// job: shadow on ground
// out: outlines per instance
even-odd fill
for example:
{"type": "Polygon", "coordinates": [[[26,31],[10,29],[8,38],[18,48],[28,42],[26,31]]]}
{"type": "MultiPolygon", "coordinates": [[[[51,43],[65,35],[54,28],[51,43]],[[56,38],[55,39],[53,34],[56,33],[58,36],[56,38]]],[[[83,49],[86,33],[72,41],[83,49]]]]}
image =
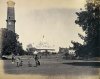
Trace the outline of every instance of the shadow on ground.
{"type": "Polygon", "coordinates": [[[91,62],[87,62],[83,61],[85,62],[74,62],[62,63],[64,64],[76,66],[88,66],[96,68],[100,68],[100,62],[96,61],[98,62],[93,62],[89,61],[91,62]]]}

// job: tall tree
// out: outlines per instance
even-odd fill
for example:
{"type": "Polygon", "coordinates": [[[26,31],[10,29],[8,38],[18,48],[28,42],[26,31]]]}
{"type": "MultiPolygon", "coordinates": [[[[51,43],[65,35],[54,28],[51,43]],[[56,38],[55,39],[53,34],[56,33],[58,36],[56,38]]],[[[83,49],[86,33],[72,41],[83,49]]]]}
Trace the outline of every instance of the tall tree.
{"type": "Polygon", "coordinates": [[[83,28],[81,29],[85,32],[86,36],[84,39],[83,38],[80,34],[79,36],[83,39],[85,43],[84,44],[83,49],[87,49],[85,50],[87,51],[83,52],[89,55],[96,56],[100,56],[100,6],[96,1],[98,0],[91,0],[91,2],[87,2],[86,7],[85,5],[85,10],[80,12],[76,12],[77,16],[78,16],[76,21],[74,22],[77,24],[81,27],[83,28]]]}

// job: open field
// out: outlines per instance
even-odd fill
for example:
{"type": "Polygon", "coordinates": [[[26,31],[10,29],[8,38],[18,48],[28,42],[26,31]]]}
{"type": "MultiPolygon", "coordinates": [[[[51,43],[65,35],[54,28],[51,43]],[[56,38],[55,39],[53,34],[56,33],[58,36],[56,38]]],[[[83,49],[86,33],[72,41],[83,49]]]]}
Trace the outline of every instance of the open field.
{"type": "Polygon", "coordinates": [[[22,78],[27,79],[100,79],[99,76],[100,78],[99,74],[100,76],[100,62],[98,61],[87,61],[77,60],[79,61],[73,60],[63,60],[55,58],[42,58],[44,59],[40,59],[41,65],[37,67],[35,67],[35,64],[34,59],[31,59],[32,67],[28,67],[27,60],[28,59],[23,59],[23,66],[21,67],[16,67],[16,63],[14,64],[12,64],[11,60],[0,60],[0,79],[24,79],[22,78]]]}

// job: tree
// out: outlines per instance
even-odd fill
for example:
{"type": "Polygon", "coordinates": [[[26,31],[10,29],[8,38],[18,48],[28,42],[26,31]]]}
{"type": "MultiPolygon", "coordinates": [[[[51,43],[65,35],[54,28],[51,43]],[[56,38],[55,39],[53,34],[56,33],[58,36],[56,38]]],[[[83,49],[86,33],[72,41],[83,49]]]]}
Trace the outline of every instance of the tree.
{"type": "Polygon", "coordinates": [[[80,46],[79,44],[74,42],[74,44],[72,41],[72,43],[74,47],[73,48],[78,52],[79,55],[79,52],[81,52],[81,54],[84,53],[83,55],[85,56],[88,55],[89,57],[89,55],[97,57],[98,56],[100,56],[100,5],[95,3],[96,2],[87,2],[86,7],[85,5],[85,10],[80,12],[76,12],[77,17],[78,16],[76,21],[74,22],[77,24],[81,27],[84,32],[85,32],[86,36],[84,38],[83,36],[79,34],[79,38],[80,36],[83,41],[84,39],[84,44],[80,46]],[[78,51],[76,50],[80,50],[82,51],[78,51]]]}
{"type": "Polygon", "coordinates": [[[13,32],[6,29],[4,33],[3,34],[3,44],[2,42],[3,48],[2,55],[10,55],[11,53],[15,53],[17,44],[17,40],[16,37],[17,39],[17,34],[16,34],[13,32]]]}
{"type": "Polygon", "coordinates": [[[24,49],[23,51],[22,43],[21,43],[18,41],[19,35],[9,30],[5,29],[5,31],[3,33],[3,38],[2,47],[3,51],[2,49],[2,55],[9,55],[13,53],[13,54],[18,55],[16,54],[23,55],[24,53],[24,49]]]}
{"type": "Polygon", "coordinates": [[[17,55],[17,54],[21,55],[25,55],[26,53],[23,48],[22,46],[22,42],[21,44],[18,40],[17,43],[15,54],[17,55]]]}

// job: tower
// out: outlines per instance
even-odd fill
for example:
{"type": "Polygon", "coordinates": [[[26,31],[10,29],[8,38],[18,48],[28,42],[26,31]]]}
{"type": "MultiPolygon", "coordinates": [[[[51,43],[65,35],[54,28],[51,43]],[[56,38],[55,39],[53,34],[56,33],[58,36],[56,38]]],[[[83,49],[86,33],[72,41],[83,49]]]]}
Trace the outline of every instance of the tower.
{"type": "Polygon", "coordinates": [[[7,29],[11,31],[15,32],[15,21],[16,23],[15,16],[15,9],[14,11],[15,2],[14,2],[10,0],[7,2],[7,21],[6,19],[7,25],[7,29]]]}

